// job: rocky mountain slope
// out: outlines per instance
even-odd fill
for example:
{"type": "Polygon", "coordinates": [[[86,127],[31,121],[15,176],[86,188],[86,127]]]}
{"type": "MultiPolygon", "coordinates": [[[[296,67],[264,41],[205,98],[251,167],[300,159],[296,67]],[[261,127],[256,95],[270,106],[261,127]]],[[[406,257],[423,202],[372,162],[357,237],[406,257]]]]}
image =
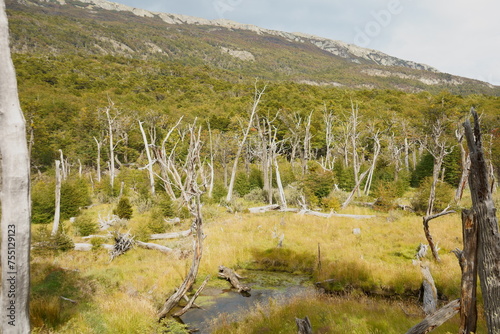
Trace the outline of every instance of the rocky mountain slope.
{"type": "Polygon", "coordinates": [[[396,58],[375,50],[367,49],[342,42],[305,34],[276,31],[226,20],[209,20],[182,15],[153,12],[102,0],[6,0],[11,28],[12,49],[15,53],[48,54],[58,55],[70,53],[106,55],[143,59],[158,58],[187,64],[212,66],[245,76],[262,78],[268,80],[285,80],[318,85],[344,86],[351,88],[381,88],[398,89],[415,92],[447,90],[460,94],[477,93],[499,95],[500,89],[487,83],[439,72],[430,66],[396,58]]]}

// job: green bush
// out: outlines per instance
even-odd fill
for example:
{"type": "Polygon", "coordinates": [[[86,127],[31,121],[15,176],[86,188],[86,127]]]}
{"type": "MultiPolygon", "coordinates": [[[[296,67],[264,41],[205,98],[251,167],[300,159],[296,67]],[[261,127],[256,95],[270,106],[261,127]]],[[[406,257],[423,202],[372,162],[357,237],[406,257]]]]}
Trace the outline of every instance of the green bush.
{"type": "Polygon", "coordinates": [[[121,197],[117,205],[117,207],[113,210],[113,214],[117,215],[119,218],[124,219],[130,219],[132,216],[133,212],[132,207],[128,198],[126,197],[121,197]]]}
{"type": "MultiPolygon", "coordinates": [[[[61,209],[60,216],[62,221],[79,215],[82,208],[91,204],[90,192],[88,184],[82,178],[74,178],[62,182],[61,189],[61,209]]],[[[54,220],[55,208],[55,182],[52,180],[41,180],[33,184],[32,191],[32,223],[47,224],[54,220]]]]}
{"type": "Polygon", "coordinates": [[[162,212],[160,208],[156,208],[151,211],[150,218],[148,221],[147,226],[148,229],[152,234],[163,233],[165,232],[167,228],[167,224],[165,222],[163,218],[164,217],[162,212]]]}
{"type": "Polygon", "coordinates": [[[76,218],[73,224],[74,230],[75,230],[75,234],[81,236],[87,236],[92,234],[98,231],[98,223],[88,215],[83,215],[76,218]]]}

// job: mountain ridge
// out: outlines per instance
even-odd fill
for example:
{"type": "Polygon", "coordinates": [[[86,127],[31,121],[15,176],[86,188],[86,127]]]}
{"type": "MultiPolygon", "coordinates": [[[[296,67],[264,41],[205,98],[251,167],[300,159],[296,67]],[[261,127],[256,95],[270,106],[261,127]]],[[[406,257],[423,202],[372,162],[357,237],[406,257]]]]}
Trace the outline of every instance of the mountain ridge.
{"type": "Polygon", "coordinates": [[[162,57],[187,63],[205,64],[255,77],[270,79],[289,80],[316,85],[344,86],[354,88],[389,88],[415,92],[447,90],[460,94],[478,93],[500,95],[500,88],[485,82],[440,72],[431,66],[397,58],[378,51],[330,39],[303,33],[292,33],[262,28],[249,24],[242,24],[224,19],[211,20],[184,15],[154,12],[103,0],[6,0],[13,24],[11,30],[13,51],[19,53],[81,53],[118,55],[137,58],[162,57]],[[35,26],[40,26],[49,37],[37,37],[35,26]],[[61,21],[58,25],[53,21],[61,21]]]}

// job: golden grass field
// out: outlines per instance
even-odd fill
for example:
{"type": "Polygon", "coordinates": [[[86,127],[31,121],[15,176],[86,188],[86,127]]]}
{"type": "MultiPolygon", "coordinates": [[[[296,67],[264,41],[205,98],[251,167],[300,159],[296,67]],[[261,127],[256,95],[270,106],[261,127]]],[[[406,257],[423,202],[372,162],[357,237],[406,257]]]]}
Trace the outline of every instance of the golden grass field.
{"type": "MultiPolygon", "coordinates": [[[[333,278],[339,282],[337,296],[320,296],[312,293],[299,298],[258,306],[237,323],[223,315],[213,320],[217,325],[216,333],[290,333],[296,330],[294,317],[310,316],[315,333],[400,333],[417,323],[424,317],[416,297],[422,281],[419,268],[412,263],[418,243],[426,243],[420,216],[400,211],[384,213],[361,207],[351,206],[341,213],[377,216],[369,219],[323,218],[291,213],[271,212],[260,214],[241,213],[229,214],[221,207],[213,205],[203,207],[205,240],[197,285],[208,275],[212,275],[208,286],[221,286],[221,282],[217,277],[218,266],[223,265],[238,270],[264,269],[311,275],[311,282],[333,278]],[[285,235],[282,248],[277,249],[277,235],[285,235]],[[362,230],[360,235],[353,234],[354,227],[362,230]],[[318,244],[321,252],[321,266],[319,269],[318,244]],[[370,299],[366,293],[376,296],[370,299]]],[[[152,250],[134,248],[111,262],[106,250],[56,252],[34,251],[32,255],[32,292],[31,315],[35,333],[161,333],[165,330],[157,323],[156,312],[169,295],[183,280],[191,264],[192,237],[157,242],[184,252],[168,255],[152,250]],[[74,300],[75,304],[60,298],[61,296],[74,300]]],[[[457,259],[450,251],[461,247],[461,221],[459,212],[430,221],[430,229],[440,248],[441,264],[433,261],[429,251],[428,258],[438,291],[450,300],[460,296],[460,270],[457,259]]],[[[135,232],[148,220],[147,214],[135,212],[133,218],[121,230],[135,232]]],[[[87,214],[95,216],[108,214],[111,210],[111,205],[97,205],[88,210],[87,214]]],[[[454,319],[436,333],[456,332],[458,319],[454,319]]],[[[172,232],[190,228],[188,219],[172,227],[172,232]]],[[[65,226],[71,236],[71,224],[66,221],[65,226]]],[[[34,234],[41,226],[34,226],[34,234]]]]}

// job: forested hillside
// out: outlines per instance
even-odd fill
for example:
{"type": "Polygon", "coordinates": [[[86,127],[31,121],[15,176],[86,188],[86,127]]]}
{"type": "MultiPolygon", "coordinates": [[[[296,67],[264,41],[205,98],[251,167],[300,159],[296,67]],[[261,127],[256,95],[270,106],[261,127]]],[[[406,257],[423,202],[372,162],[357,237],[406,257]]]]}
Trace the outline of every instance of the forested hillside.
{"type": "MultiPolygon", "coordinates": [[[[274,288],[289,284],[308,290],[304,295],[255,307],[246,320],[218,315],[203,324],[220,333],[274,332],[282,328],[295,331],[294,317],[304,317],[306,309],[321,333],[374,332],[401,333],[423,316],[419,301],[421,270],[411,264],[418,246],[427,243],[421,225],[422,216],[470,205],[470,196],[464,188],[468,169],[467,152],[462,125],[474,107],[480,114],[489,174],[494,179],[500,173],[500,89],[482,82],[440,73],[411,62],[385,66],[360,57],[353,60],[337,56],[310,43],[291,41],[280,35],[198,24],[170,24],[156,16],[141,16],[125,11],[107,10],[77,1],[7,1],[7,6],[10,23],[12,50],[22,108],[25,115],[32,170],[33,261],[31,319],[37,333],[144,333],[186,332],[184,326],[168,317],[167,304],[177,305],[183,294],[190,295],[192,286],[200,286],[205,274],[211,290],[227,286],[215,278],[220,264],[245,272],[253,289],[274,288]],[[254,208],[270,206],[281,211],[263,213],[254,208]],[[111,259],[105,247],[112,248],[111,259]]],[[[450,251],[460,246],[459,214],[450,215],[432,231],[440,242],[442,262],[434,261],[429,254],[416,259],[431,262],[441,303],[460,296],[460,267],[450,251]]],[[[442,332],[455,330],[453,321],[442,332]]]]}

